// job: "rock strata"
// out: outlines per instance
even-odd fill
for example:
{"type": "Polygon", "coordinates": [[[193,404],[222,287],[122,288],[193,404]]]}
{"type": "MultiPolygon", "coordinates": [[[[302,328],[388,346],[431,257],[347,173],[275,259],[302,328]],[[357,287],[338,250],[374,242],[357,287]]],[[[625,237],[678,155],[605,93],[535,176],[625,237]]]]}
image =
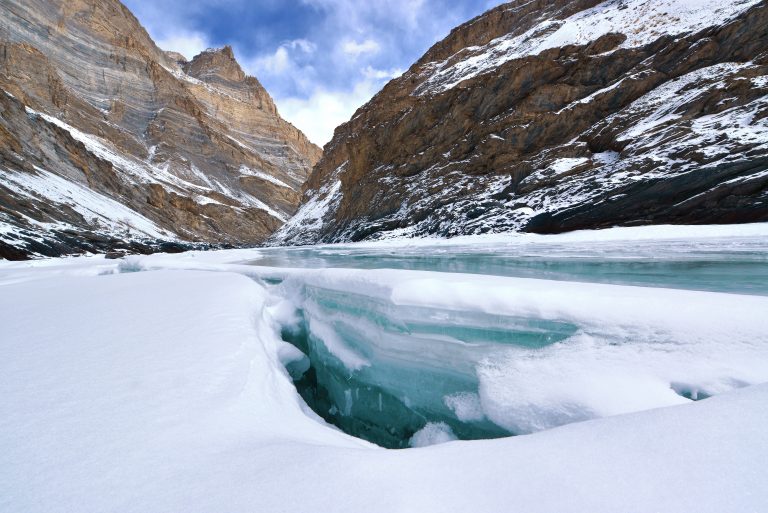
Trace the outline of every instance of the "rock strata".
{"type": "Polygon", "coordinates": [[[172,244],[184,247],[189,244],[250,245],[262,242],[294,213],[300,200],[300,188],[322,152],[298,130],[280,117],[273,101],[256,78],[245,75],[229,47],[209,50],[189,61],[179,53],[160,51],[132,14],[118,0],[6,0],[0,7],[0,251],[5,259],[126,248],[151,250],[172,244]]]}
{"type": "Polygon", "coordinates": [[[302,209],[271,240],[277,244],[299,244],[434,234],[448,236],[515,230],[548,233],[622,225],[669,223],[732,223],[768,220],[768,10],[767,2],[610,0],[521,0],[505,4],[457,28],[400,77],[395,79],[338,130],[305,185],[302,209]]]}

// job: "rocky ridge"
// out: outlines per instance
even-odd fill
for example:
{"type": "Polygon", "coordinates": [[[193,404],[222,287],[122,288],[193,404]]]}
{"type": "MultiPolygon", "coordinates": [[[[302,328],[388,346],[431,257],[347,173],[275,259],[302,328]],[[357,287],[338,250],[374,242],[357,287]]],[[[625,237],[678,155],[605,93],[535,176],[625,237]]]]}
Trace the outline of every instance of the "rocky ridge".
{"type": "Polygon", "coordinates": [[[261,243],[293,214],[300,200],[300,187],[322,152],[298,130],[280,117],[273,101],[257,79],[245,75],[229,47],[206,51],[188,62],[182,55],[160,50],[132,14],[118,0],[6,0],[0,7],[0,204],[0,257],[17,258],[119,249],[138,251],[183,247],[188,243],[238,245],[261,243]]]}
{"type": "Polygon", "coordinates": [[[515,230],[545,233],[612,226],[669,223],[730,223],[768,220],[768,6],[765,1],[685,0],[521,0],[504,4],[453,30],[402,76],[393,80],[347,123],[339,127],[305,185],[303,203],[298,213],[271,239],[274,244],[302,244],[436,234],[446,236],[515,230]]]}

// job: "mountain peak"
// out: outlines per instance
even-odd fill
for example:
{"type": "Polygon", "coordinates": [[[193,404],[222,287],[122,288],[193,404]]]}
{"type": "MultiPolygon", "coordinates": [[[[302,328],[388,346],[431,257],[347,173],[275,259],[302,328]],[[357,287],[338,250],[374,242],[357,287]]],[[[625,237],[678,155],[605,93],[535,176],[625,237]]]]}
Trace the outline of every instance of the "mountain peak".
{"type": "Polygon", "coordinates": [[[230,58],[230,59],[235,60],[234,53],[232,47],[229,45],[225,45],[225,46],[217,50],[215,51],[217,51],[223,55],[230,58]]]}
{"type": "Polygon", "coordinates": [[[191,76],[207,82],[218,82],[222,81],[233,82],[242,82],[246,79],[246,75],[237,61],[231,46],[227,45],[221,48],[210,48],[202,52],[193,58],[193,60],[184,66],[184,71],[191,76]]]}
{"type": "Polygon", "coordinates": [[[185,248],[190,241],[218,244],[260,244],[294,212],[300,200],[299,188],[321,152],[297,129],[281,118],[267,91],[254,78],[245,76],[230,47],[205,51],[190,61],[178,52],[163,52],[119,0],[3,0],[0,51],[0,248],[0,257],[22,258],[119,249],[125,251],[153,251],[169,243],[185,248]]]}

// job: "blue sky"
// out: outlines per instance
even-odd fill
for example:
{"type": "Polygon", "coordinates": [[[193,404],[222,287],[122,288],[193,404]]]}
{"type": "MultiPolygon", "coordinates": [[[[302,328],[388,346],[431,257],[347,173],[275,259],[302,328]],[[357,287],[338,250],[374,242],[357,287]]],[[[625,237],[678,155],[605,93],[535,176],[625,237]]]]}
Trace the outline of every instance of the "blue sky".
{"type": "Polygon", "coordinates": [[[317,144],[323,145],[330,139],[334,128],[345,121],[392,77],[405,70],[433,44],[444,37],[453,27],[503,2],[499,0],[123,0],[139,19],[162,49],[179,51],[190,58],[205,48],[232,45],[238,59],[246,71],[259,79],[275,99],[282,115],[300,128],[317,144]]]}

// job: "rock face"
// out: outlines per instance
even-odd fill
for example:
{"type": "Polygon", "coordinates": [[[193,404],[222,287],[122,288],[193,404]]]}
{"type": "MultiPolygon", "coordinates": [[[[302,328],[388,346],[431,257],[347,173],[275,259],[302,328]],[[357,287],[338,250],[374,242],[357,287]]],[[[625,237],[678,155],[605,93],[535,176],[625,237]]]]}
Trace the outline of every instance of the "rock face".
{"type": "Polygon", "coordinates": [[[454,235],[517,230],[547,233],[609,226],[666,223],[726,223],[768,220],[768,5],[760,1],[685,0],[520,0],[503,5],[455,29],[399,78],[392,81],[347,123],[339,127],[305,186],[302,209],[271,239],[276,244],[290,244],[373,239],[396,235],[454,235]]]}
{"type": "Polygon", "coordinates": [[[193,242],[236,245],[260,243],[286,221],[299,205],[301,186],[322,152],[298,130],[280,117],[274,103],[257,79],[245,75],[229,47],[204,52],[189,62],[179,54],[159,50],[132,14],[118,0],[2,0],[0,14],[0,257],[19,258],[31,255],[54,255],[119,248],[150,250],[162,242],[167,247],[193,242]]]}

